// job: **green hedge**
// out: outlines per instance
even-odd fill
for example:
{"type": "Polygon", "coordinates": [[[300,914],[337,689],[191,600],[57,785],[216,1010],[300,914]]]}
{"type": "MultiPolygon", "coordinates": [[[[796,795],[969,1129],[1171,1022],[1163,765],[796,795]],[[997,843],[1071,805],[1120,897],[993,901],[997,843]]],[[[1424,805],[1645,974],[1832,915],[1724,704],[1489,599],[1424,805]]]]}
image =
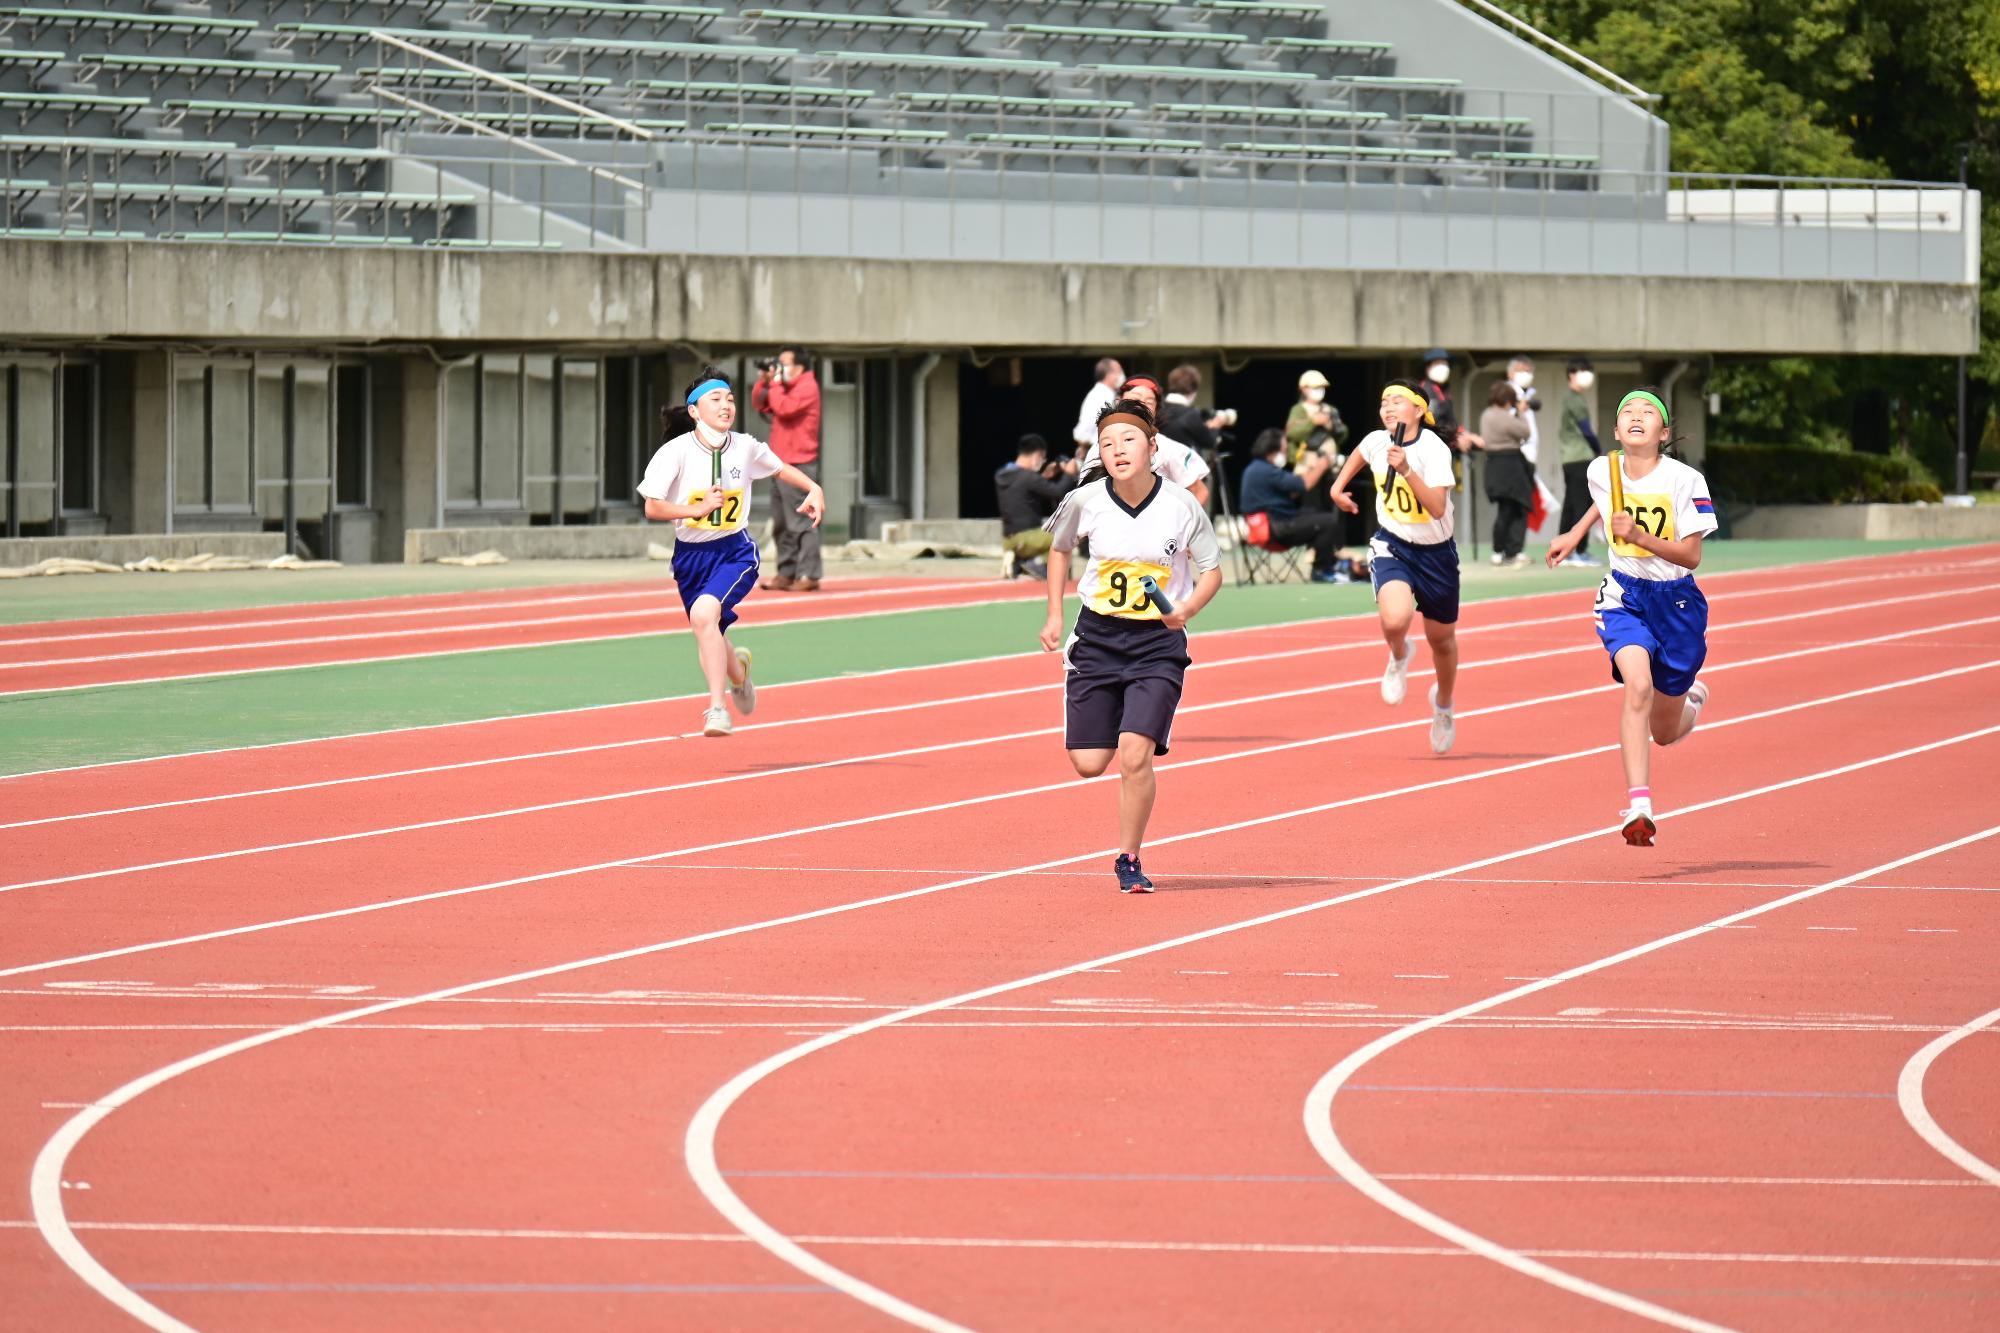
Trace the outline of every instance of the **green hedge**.
{"type": "Polygon", "coordinates": [[[1717,497],[1740,504],[1803,504],[1940,502],[1942,498],[1940,487],[1918,460],[1904,455],[1878,455],[1779,445],[1709,444],[1702,469],[1717,497]]]}

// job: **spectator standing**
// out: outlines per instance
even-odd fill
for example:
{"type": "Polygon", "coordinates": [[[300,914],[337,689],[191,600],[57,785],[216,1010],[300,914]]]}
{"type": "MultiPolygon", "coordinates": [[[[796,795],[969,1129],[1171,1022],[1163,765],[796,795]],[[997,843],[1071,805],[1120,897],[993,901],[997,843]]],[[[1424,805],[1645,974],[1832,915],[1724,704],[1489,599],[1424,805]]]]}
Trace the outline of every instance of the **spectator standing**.
{"type": "MultiPolygon", "coordinates": [[[[819,457],[822,415],[821,392],[804,348],[795,345],[783,348],[774,362],[769,363],[751,391],[754,410],[772,420],[769,445],[779,458],[817,485],[820,475],[819,457]]],[[[783,478],[774,478],[774,532],[777,555],[777,572],[760,583],[765,589],[807,592],[818,590],[823,572],[818,526],[797,510],[804,495],[783,478]]]]}
{"type": "Polygon", "coordinates": [[[1098,447],[1097,417],[1117,398],[1119,387],[1127,377],[1121,364],[1116,358],[1106,357],[1099,360],[1094,367],[1096,382],[1084,397],[1072,437],[1080,458],[1095,453],[1098,447]]]}
{"type": "Polygon", "coordinates": [[[1282,430],[1268,428],[1258,436],[1252,461],[1246,466],[1241,487],[1241,507],[1244,514],[1265,513],[1274,540],[1287,547],[1310,545],[1314,552],[1312,578],[1317,582],[1344,583],[1350,580],[1338,567],[1338,549],[1343,523],[1333,512],[1301,512],[1301,502],[1309,491],[1330,471],[1331,461],[1322,451],[1311,451],[1296,468],[1286,468],[1288,445],[1282,430]]]}
{"type": "Polygon", "coordinates": [[[1464,454],[1481,445],[1481,438],[1461,426],[1448,387],[1452,371],[1450,354],[1445,348],[1433,348],[1424,353],[1425,371],[1421,383],[1429,408],[1429,413],[1435,423],[1434,432],[1457,453],[1464,454]]]}
{"type": "Polygon", "coordinates": [[[1284,430],[1291,462],[1296,465],[1310,452],[1320,449],[1330,440],[1337,449],[1345,447],[1349,432],[1337,409],[1326,401],[1328,379],[1317,369],[1305,372],[1298,381],[1299,399],[1291,407],[1284,430]]]}
{"type": "MultiPolygon", "coordinates": [[[[1587,482],[1589,463],[1603,451],[1591,421],[1589,402],[1585,395],[1594,382],[1594,367],[1586,357],[1573,357],[1567,363],[1567,388],[1561,402],[1559,427],[1563,488],[1563,502],[1560,532],[1572,531],[1587,512],[1592,504],[1587,482]]],[[[1588,553],[1589,532],[1585,531],[1578,539],[1574,552],[1562,563],[1595,567],[1602,563],[1588,553]]]]}
{"type": "Polygon", "coordinates": [[[1160,428],[1181,442],[1192,447],[1206,459],[1214,459],[1222,444],[1214,432],[1234,426],[1237,414],[1229,409],[1205,415],[1194,402],[1202,384],[1199,368],[1184,363],[1170,371],[1167,378],[1167,395],[1161,407],[1160,428]]]}
{"type": "Polygon", "coordinates": [[[1517,354],[1510,359],[1508,366],[1508,378],[1517,391],[1521,416],[1528,429],[1528,440],[1521,450],[1532,471],[1539,465],[1539,430],[1538,415],[1542,408],[1542,402],[1532,389],[1535,377],[1533,359],[1524,354],[1517,354]]]}
{"type": "Polygon", "coordinates": [[[1486,459],[1484,470],[1486,495],[1495,503],[1492,564],[1520,567],[1529,563],[1524,551],[1527,513],[1534,499],[1534,473],[1523,451],[1530,438],[1530,428],[1522,417],[1523,408],[1519,391],[1510,380],[1499,380],[1494,383],[1480,421],[1486,459]]]}
{"type": "Polygon", "coordinates": [[[997,471],[993,480],[1003,527],[1002,577],[1011,579],[1021,573],[1040,580],[1048,575],[1042,560],[1051,548],[1052,536],[1042,525],[1076,484],[1078,464],[1074,456],[1058,464],[1049,463],[1046,443],[1040,435],[1030,434],[1019,437],[1015,459],[997,471]]]}

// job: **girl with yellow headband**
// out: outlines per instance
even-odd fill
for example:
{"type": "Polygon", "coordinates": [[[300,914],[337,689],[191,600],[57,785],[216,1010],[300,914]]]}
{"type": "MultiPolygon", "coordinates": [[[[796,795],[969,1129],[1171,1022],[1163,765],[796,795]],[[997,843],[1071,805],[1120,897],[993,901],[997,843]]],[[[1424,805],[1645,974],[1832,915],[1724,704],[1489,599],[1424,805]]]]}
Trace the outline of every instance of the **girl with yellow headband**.
{"type": "Polygon", "coordinates": [[[1435,423],[1422,388],[1409,380],[1392,380],[1382,391],[1378,412],[1383,428],[1368,435],[1346,460],[1332,488],[1332,501],[1347,513],[1359,513],[1359,506],[1346,489],[1364,465],[1375,475],[1377,529],[1370,541],[1370,565],[1382,630],[1391,657],[1381,682],[1381,698],[1392,707],[1404,701],[1409,663],[1415,648],[1408,637],[1413,617],[1421,611],[1434,667],[1430,744],[1435,754],[1448,754],[1455,740],[1454,691],[1458,660],[1455,626],[1459,613],[1460,581],[1451,492],[1455,484],[1450,446],[1434,431],[1435,423]]]}
{"type": "Polygon", "coordinates": [[[1189,659],[1185,625],[1215,595],[1222,578],[1216,538],[1202,504],[1188,491],[1154,473],[1158,428],[1148,405],[1123,398],[1107,407],[1096,421],[1104,478],[1079,485],[1066,496],[1049,522],[1048,615],[1039,640],[1047,651],[1063,648],[1065,668],[1065,746],[1076,773],[1088,778],[1104,774],[1115,759],[1121,774],[1119,813],[1120,851],[1113,868],[1121,892],[1148,893],[1155,887],[1141,867],[1141,847],[1155,796],[1154,755],[1166,753],[1189,659]],[[1083,604],[1071,633],[1063,637],[1063,602],[1071,555],[1085,537],[1090,545],[1077,588],[1083,604]]]}
{"type": "Polygon", "coordinates": [[[1662,391],[1647,386],[1627,394],[1617,408],[1612,452],[1589,463],[1586,478],[1594,504],[1579,522],[1552,542],[1547,559],[1552,566],[1567,558],[1603,513],[1609,515],[1610,568],[1596,595],[1593,620],[1610,657],[1613,678],[1624,685],[1619,737],[1629,795],[1621,818],[1623,838],[1633,846],[1653,846],[1657,832],[1650,790],[1648,740],[1666,747],[1692,732],[1710,691],[1696,676],[1706,655],[1707,602],[1691,574],[1701,563],[1703,539],[1718,526],[1706,481],[1697,470],[1661,453],[1670,433],[1670,410],[1662,391]]]}

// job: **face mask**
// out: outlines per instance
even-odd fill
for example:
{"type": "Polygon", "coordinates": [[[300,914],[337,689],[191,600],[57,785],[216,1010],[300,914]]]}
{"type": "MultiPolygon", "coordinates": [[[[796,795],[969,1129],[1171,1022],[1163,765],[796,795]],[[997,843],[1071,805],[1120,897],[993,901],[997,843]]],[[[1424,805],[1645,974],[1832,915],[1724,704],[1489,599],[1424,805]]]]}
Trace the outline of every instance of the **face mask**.
{"type": "Polygon", "coordinates": [[[1575,386],[1580,390],[1587,390],[1594,382],[1594,372],[1586,370],[1577,372],[1574,378],[1575,386]]]}
{"type": "Polygon", "coordinates": [[[1310,403],[1317,404],[1323,402],[1326,392],[1324,388],[1308,388],[1305,392],[1305,400],[1310,403]]]}
{"type": "Polygon", "coordinates": [[[1512,377],[1512,381],[1518,389],[1526,390],[1533,384],[1534,376],[1532,372],[1519,372],[1512,377]]]}
{"type": "Polygon", "coordinates": [[[1448,363],[1439,362],[1431,365],[1427,370],[1427,375],[1430,380],[1441,385],[1448,382],[1450,375],[1450,367],[1448,363]]]}

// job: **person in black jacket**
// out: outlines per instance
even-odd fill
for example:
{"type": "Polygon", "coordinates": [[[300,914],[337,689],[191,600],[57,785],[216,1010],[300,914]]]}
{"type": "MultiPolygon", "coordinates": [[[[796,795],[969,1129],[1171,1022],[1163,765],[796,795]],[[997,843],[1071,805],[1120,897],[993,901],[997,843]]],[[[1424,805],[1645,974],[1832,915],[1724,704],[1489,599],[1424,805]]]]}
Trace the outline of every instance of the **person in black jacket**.
{"type": "Polygon", "coordinates": [[[997,471],[994,479],[1003,532],[1002,578],[1024,575],[1039,579],[1048,577],[1043,558],[1051,548],[1051,536],[1042,526],[1076,482],[1077,464],[1073,457],[1055,465],[1048,461],[1046,443],[1039,435],[1029,434],[1019,438],[1016,459],[997,471]]]}

